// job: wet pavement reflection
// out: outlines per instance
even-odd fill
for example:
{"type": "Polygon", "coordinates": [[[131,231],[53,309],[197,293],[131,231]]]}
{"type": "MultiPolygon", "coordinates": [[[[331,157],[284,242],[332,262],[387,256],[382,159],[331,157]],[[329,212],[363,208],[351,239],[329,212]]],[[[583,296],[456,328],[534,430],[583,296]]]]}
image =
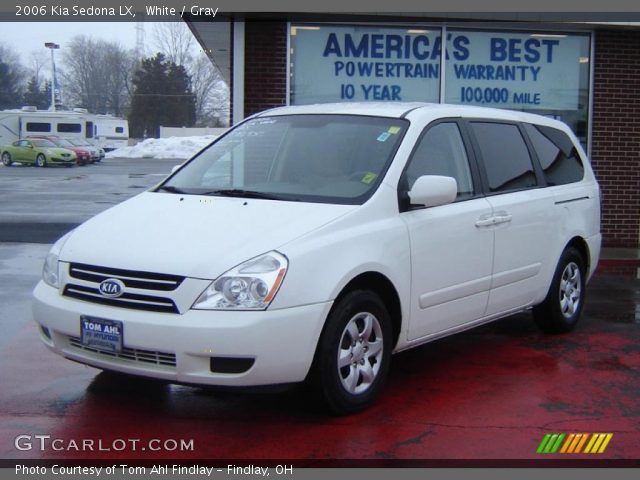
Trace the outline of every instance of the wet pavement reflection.
{"type": "Polygon", "coordinates": [[[640,280],[603,273],[596,275],[588,288],[584,315],[576,330],[568,335],[546,336],[537,330],[530,313],[524,313],[394,356],[390,377],[380,401],[366,412],[346,417],[333,417],[325,413],[307,392],[299,388],[281,393],[257,394],[216,392],[205,388],[171,385],[101,371],[65,360],[47,351],[40,343],[34,323],[28,322],[2,347],[0,367],[0,457],[5,458],[157,458],[350,459],[421,459],[425,458],[500,459],[536,458],[536,448],[546,432],[611,432],[615,434],[602,458],[640,458],[640,280]],[[44,434],[66,441],[94,440],[94,451],[15,449],[14,438],[20,434],[44,434]],[[151,451],[148,440],[192,440],[193,451],[151,451]],[[118,439],[139,439],[140,443],[118,450],[118,439]],[[99,440],[103,450],[97,450],[99,440]]]}

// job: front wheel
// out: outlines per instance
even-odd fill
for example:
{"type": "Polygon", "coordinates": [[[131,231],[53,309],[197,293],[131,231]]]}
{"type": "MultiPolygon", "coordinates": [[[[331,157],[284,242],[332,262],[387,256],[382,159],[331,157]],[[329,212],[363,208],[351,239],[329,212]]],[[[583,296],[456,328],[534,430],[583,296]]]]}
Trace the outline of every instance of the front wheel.
{"type": "Polygon", "coordinates": [[[12,163],[11,155],[7,152],[3,152],[2,157],[2,161],[3,165],[8,166],[10,166],[12,163]]]}
{"type": "Polygon", "coordinates": [[[565,333],[571,331],[576,325],[582,313],[585,291],[585,262],[580,253],[574,247],[568,247],[561,256],[548,293],[544,301],[533,309],[534,318],[539,328],[546,333],[565,333]]]}
{"type": "Polygon", "coordinates": [[[354,413],[367,407],[373,402],[381,390],[389,370],[392,345],[391,318],[386,307],[378,295],[370,291],[359,290],[348,293],[335,304],[329,316],[317,349],[312,375],[312,380],[327,404],[335,413],[342,414],[354,413]]]}
{"type": "Polygon", "coordinates": [[[46,161],[46,157],[42,154],[39,154],[36,159],[36,166],[39,167],[46,167],[47,163],[46,161]]]}

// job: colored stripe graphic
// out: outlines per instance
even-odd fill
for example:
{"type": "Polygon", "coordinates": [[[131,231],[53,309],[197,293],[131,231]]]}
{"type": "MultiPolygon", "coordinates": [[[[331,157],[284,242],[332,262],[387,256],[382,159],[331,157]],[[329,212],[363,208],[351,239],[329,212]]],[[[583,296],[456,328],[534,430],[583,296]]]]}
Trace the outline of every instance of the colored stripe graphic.
{"type": "Polygon", "coordinates": [[[547,433],[544,437],[539,446],[537,450],[537,453],[543,453],[545,447],[551,435],[550,433],[547,433]]]}
{"type": "Polygon", "coordinates": [[[613,433],[572,433],[568,434],[562,433],[547,433],[542,440],[537,449],[537,453],[542,454],[552,454],[556,453],[567,454],[577,454],[581,453],[596,454],[600,454],[604,452],[613,436],[613,433]]]}

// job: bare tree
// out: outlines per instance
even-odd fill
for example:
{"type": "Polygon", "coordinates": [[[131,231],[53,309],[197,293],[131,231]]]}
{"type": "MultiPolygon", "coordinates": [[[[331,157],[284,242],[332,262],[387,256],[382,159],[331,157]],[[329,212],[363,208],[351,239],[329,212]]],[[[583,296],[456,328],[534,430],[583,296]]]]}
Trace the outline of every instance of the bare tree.
{"type": "Polygon", "coordinates": [[[187,67],[192,60],[193,50],[195,45],[193,36],[188,27],[182,22],[159,22],[154,25],[153,35],[157,50],[163,53],[168,60],[178,65],[187,67]]]}
{"type": "Polygon", "coordinates": [[[196,57],[191,63],[188,69],[191,75],[191,78],[193,91],[196,96],[196,117],[198,126],[218,126],[225,123],[225,119],[228,115],[228,88],[216,66],[210,60],[205,54],[196,57]]]}
{"type": "Polygon", "coordinates": [[[228,122],[229,100],[228,87],[224,81],[218,69],[204,52],[198,52],[198,46],[189,28],[182,22],[164,22],[154,24],[154,38],[157,49],[165,55],[168,60],[185,67],[191,78],[192,88],[196,98],[196,110],[197,126],[217,126],[228,122]]]}
{"type": "Polygon", "coordinates": [[[45,50],[35,50],[30,53],[29,58],[29,65],[28,65],[30,77],[34,78],[37,86],[41,86],[42,84],[44,72],[42,71],[50,71],[50,57],[45,50]]]}
{"type": "Polygon", "coordinates": [[[134,68],[133,54],[127,51],[117,43],[94,39],[83,35],[74,37],[64,51],[63,56],[63,69],[62,76],[67,98],[74,104],[88,109],[91,113],[110,113],[121,116],[130,102],[129,85],[131,72],[134,68]]]}

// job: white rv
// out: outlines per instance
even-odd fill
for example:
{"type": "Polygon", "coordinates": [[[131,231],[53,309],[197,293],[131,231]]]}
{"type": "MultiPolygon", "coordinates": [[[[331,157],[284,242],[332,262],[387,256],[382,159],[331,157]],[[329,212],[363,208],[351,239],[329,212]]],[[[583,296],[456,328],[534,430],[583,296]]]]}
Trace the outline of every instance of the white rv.
{"type": "Polygon", "coordinates": [[[94,141],[93,143],[107,151],[113,150],[117,148],[128,146],[129,132],[127,120],[109,115],[103,115],[99,114],[92,116],[94,130],[93,135],[94,141]]]}
{"type": "Polygon", "coordinates": [[[0,111],[0,144],[10,143],[25,137],[36,135],[54,135],[69,138],[90,138],[88,134],[93,132],[93,128],[81,113],[72,111],[56,112],[38,110],[34,107],[24,107],[21,109],[0,111]]]}
{"type": "Polygon", "coordinates": [[[72,138],[86,139],[91,143],[108,151],[128,145],[129,130],[127,120],[109,115],[91,114],[85,109],[75,108],[70,111],[58,111],[38,110],[34,107],[26,106],[19,109],[0,111],[0,145],[13,142],[19,139],[35,135],[54,135],[66,138],[72,138]]]}

